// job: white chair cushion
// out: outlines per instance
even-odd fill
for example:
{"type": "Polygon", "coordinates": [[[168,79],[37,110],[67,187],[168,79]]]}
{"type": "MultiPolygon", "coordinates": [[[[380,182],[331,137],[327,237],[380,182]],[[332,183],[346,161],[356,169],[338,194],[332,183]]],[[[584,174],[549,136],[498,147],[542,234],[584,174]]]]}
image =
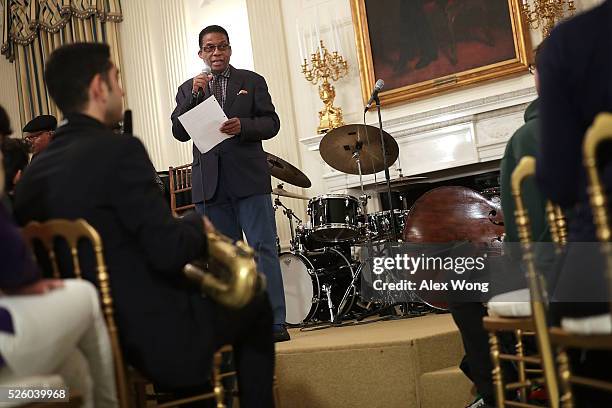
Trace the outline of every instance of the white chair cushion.
{"type": "MultiPolygon", "coordinates": [[[[66,386],[61,376],[57,375],[41,375],[39,376],[17,377],[4,378],[2,382],[0,382],[0,387],[11,387],[28,389],[26,388],[48,388],[52,389],[65,388],[66,386]]],[[[27,399],[21,399],[13,402],[5,402],[0,405],[3,407],[13,407],[22,406],[36,401],[27,399]]]]}
{"type": "Polygon", "coordinates": [[[612,316],[608,313],[603,315],[592,316],[580,318],[562,318],[561,323],[562,328],[568,332],[573,334],[588,335],[601,335],[612,334],[612,316]]]}
{"type": "Polygon", "coordinates": [[[505,293],[492,297],[488,303],[488,312],[489,316],[508,317],[527,317],[531,316],[531,310],[529,289],[527,288],[505,293]]]}

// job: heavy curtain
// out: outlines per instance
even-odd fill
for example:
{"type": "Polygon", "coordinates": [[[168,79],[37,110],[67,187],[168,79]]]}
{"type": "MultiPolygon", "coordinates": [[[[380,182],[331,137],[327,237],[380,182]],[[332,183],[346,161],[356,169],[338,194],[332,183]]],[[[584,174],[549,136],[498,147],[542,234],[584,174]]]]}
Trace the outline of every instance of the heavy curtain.
{"type": "Polygon", "coordinates": [[[15,64],[19,97],[21,122],[24,123],[41,114],[52,114],[59,118],[59,111],[48,95],[44,82],[43,75],[46,60],[52,51],[62,45],[77,42],[103,42],[110,45],[113,60],[117,66],[121,67],[119,25],[123,18],[119,0],[0,0],[0,10],[2,14],[2,22],[1,53],[15,64]]]}

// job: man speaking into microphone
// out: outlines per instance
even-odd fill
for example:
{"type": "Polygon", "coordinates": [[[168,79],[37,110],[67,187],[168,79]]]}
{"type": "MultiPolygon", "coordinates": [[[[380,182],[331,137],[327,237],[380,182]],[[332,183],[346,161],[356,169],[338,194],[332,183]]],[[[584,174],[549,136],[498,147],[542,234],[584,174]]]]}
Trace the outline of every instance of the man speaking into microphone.
{"type": "Polygon", "coordinates": [[[280,121],[273,104],[264,78],[253,72],[234,68],[229,64],[232,51],[227,30],[217,25],[210,25],[199,33],[199,56],[210,69],[185,82],[179,87],[176,97],[176,107],[171,116],[173,136],[180,141],[186,142],[191,138],[177,118],[213,95],[229,119],[221,125],[220,131],[230,137],[203,154],[193,145],[192,186],[192,199],[199,213],[207,215],[219,231],[234,240],[242,239],[243,231],[249,244],[256,250],[259,269],[266,275],[268,293],[274,316],[274,336],[276,341],[290,340],[285,325],[285,303],[282,279],[276,245],[276,227],[271,198],[271,181],[267,158],[261,142],[276,136],[280,128],[280,121]]]}

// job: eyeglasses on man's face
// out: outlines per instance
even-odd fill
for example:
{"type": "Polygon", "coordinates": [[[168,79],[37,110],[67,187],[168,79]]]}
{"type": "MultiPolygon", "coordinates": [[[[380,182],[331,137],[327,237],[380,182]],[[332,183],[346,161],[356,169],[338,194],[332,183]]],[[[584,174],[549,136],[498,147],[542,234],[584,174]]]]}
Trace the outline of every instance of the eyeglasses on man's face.
{"type": "Polygon", "coordinates": [[[231,48],[230,44],[224,43],[216,45],[208,44],[202,47],[201,48],[202,51],[206,53],[211,53],[217,50],[221,52],[231,49],[231,48]]]}
{"type": "Polygon", "coordinates": [[[39,132],[28,134],[29,135],[25,136],[25,140],[30,143],[47,133],[51,136],[53,136],[53,131],[39,131],[39,132]]]}

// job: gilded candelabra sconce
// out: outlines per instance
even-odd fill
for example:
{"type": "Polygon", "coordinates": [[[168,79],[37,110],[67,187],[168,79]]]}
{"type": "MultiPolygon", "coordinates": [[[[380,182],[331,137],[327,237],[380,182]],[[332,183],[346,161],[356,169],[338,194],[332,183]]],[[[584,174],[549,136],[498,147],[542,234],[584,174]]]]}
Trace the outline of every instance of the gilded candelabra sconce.
{"type": "Polygon", "coordinates": [[[522,0],[521,7],[521,11],[532,29],[540,29],[544,38],[548,37],[555,24],[563,19],[567,16],[571,16],[576,12],[575,1],[571,0],[522,0]]]}
{"type": "MultiPolygon", "coordinates": [[[[342,108],[333,106],[336,94],[335,88],[330,81],[337,81],[348,74],[348,64],[338,49],[340,43],[336,25],[332,24],[333,43],[334,51],[330,52],[320,38],[318,26],[316,28],[316,37],[318,42],[315,47],[314,40],[315,32],[311,32],[311,44],[309,52],[309,59],[306,58],[305,52],[301,36],[299,37],[300,57],[303,62],[301,65],[301,70],[305,77],[305,79],[315,85],[319,84],[319,97],[323,101],[324,107],[319,113],[319,124],[317,128],[317,134],[323,134],[333,129],[344,125],[342,112],[342,108]]],[[[298,27],[298,35],[301,34],[298,27]]]]}

